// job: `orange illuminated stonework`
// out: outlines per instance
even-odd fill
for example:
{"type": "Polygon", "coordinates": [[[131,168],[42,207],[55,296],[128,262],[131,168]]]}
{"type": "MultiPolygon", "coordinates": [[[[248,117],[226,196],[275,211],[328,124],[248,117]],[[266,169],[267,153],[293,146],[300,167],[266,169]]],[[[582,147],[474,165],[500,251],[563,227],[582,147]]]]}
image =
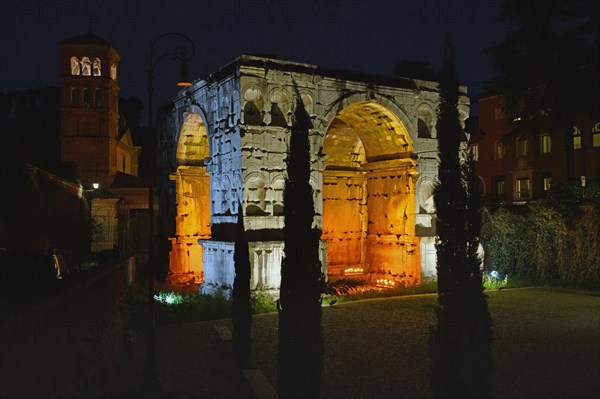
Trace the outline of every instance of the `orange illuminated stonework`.
{"type": "MultiPolygon", "coordinates": [[[[176,234],[172,237],[171,274],[202,274],[201,293],[230,295],[234,277],[235,226],[241,208],[249,245],[251,268],[251,289],[278,294],[283,247],[283,194],[287,172],[286,162],[293,112],[297,99],[301,99],[312,123],[309,135],[314,210],[313,227],[322,231],[319,255],[324,273],[330,278],[360,278],[382,287],[414,284],[435,276],[435,210],[433,206],[433,189],[438,176],[436,111],[439,100],[438,83],[408,79],[385,78],[260,57],[243,55],[204,80],[199,79],[172,99],[175,109],[168,115],[166,139],[178,145],[168,156],[178,164],[170,176],[176,187],[176,234]]],[[[462,86],[458,112],[463,123],[468,116],[468,98],[462,86]]]]}
{"type": "Polygon", "coordinates": [[[208,145],[205,126],[201,118],[196,114],[192,114],[187,119],[181,131],[176,154],[179,166],[175,172],[171,174],[170,178],[175,181],[177,214],[175,222],[175,236],[169,238],[171,242],[170,263],[171,281],[176,282],[181,280],[188,281],[192,278],[199,283],[202,279],[203,269],[203,248],[198,244],[198,240],[210,239],[210,180],[203,160],[208,157],[208,145]]]}
{"type": "Polygon", "coordinates": [[[202,273],[202,248],[198,243],[198,239],[210,239],[210,193],[209,176],[206,172],[204,166],[180,166],[172,176],[176,183],[177,214],[176,223],[176,236],[170,238],[172,247],[170,258],[170,271],[175,274],[188,273],[193,273],[196,280],[200,280],[202,273]]]}
{"type": "Polygon", "coordinates": [[[366,102],[353,104],[341,111],[330,125],[324,140],[323,152],[327,158],[326,168],[323,172],[323,238],[327,243],[327,274],[332,278],[344,277],[353,274],[346,271],[358,269],[368,273],[390,274],[402,277],[411,282],[420,280],[419,240],[415,235],[415,183],[418,178],[416,164],[410,157],[412,150],[412,140],[400,120],[387,109],[378,104],[366,102]]]}

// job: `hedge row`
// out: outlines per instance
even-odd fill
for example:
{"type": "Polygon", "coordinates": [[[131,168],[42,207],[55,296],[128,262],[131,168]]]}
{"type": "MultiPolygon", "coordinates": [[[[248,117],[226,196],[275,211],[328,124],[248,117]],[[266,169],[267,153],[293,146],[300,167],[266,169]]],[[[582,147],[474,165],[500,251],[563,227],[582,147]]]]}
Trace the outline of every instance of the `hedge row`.
{"type": "Polygon", "coordinates": [[[480,238],[485,251],[484,264],[487,271],[496,270],[502,273],[541,282],[560,281],[592,288],[600,288],[600,203],[583,204],[574,202],[562,202],[542,201],[518,207],[501,207],[493,208],[487,207],[483,209],[483,226],[480,238]]]}

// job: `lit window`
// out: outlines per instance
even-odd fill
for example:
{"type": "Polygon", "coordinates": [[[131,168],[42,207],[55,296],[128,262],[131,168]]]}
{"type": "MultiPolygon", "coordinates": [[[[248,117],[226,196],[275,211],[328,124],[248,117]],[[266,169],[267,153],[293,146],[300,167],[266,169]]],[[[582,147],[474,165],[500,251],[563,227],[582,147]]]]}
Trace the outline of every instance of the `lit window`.
{"type": "Polygon", "coordinates": [[[530,197],[530,179],[528,178],[520,178],[518,179],[517,180],[517,199],[521,200],[524,199],[529,199],[530,197]]]}
{"type": "Polygon", "coordinates": [[[582,145],[581,138],[581,133],[580,129],[575,126],[573,126],[573,149],[577,150],[580,149],[581,149],[582,145]]]}
{"type": "Polygon", "coordinates": [[[500,141],[497,141],[495,144],[495,158],[498,159],[503,159],[505,154],[505,149],[504,142],[500,141]]]}
{"type": "Polygon", "coordinates": [[[71,65],[71,74],[74,75],[79,75],[80,73],[80,65],[79,61],[77,57],[71,57],[70,61],[71,65]]]}
{"type": "Polygon", "coordinates": [[[497,176],[496,179],[496,193],[498,201],[503,201],[505,198],[505,181],[504,176],[497,176]]]}
{"type": "Polygon", "coordinates": [[[517,156],[521,157],[527,155],[527,138],[521,138],[517,139],[517,156]]]}
{"type": "Polygon", "coordinates": [[[471,148],[471,152],[473,159],[473,161],[478,161],[478,153],[479,153],[478,149],[478,145],[472,145],[471,148]]]}
{"type": "Polygon", "coordinates": [[[546,191],[550,190],[551,186],[551,184],[552,178],[548,176],[544,177],[543,178],[543,190],[546,191]]]}
{"type": "Polygon", "coordinates": [[[114,64],[112,64],[111,67],[111,78],[114,80],[118,79],[117,78],[117,66],[114,64]]]}
{"type": "Polygon", "coordinates": [[[81,61],[81,68],[82,72],[81,74],[85,76],[91,76],[91,62],[89,58],[87,57],[83,57],[81,61]]]}
{"type": "Polygon", "coordinates": [[[592,129],[593,139],[593,147],[600,147],[600,122],[597,122],[592,129]]]}
{"type": "Polygon", "coordinates": [[[553,152],[552,151],[552,140],[550,135],[548,134],[543,134],[541,137],[541,144],[540,142],[541,153],[545,153],[544,154],[553,152]]]}
{"type": "Polygon", "coordinates": [[[93,76],[101,76],[101,62],[100,58],[95,58],[93,64],[93,76]]]}

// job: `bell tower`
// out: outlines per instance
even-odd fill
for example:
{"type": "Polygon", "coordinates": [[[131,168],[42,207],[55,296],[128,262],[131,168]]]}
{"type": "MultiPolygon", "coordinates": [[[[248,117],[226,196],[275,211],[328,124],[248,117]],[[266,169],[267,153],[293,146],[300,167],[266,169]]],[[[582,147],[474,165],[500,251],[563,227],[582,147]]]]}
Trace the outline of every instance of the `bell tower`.
{"type": "Polygon", "coordinates": [[[91,32],[64,40],[60,43],[61,57],[61,162],[74,162],[84,189],[91,189],[93,183],[99,183],[101,188],[109,188],[117,172],[117,154],[119,127],[118,94],[119,96],[118,69],[120,56],[110,43],[91,32]]]}

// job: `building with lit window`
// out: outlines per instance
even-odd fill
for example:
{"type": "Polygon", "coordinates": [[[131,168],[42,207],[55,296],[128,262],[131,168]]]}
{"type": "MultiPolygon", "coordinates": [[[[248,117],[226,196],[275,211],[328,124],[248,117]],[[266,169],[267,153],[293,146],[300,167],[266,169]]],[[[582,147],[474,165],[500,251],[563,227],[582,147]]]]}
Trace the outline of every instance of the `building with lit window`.
{"type": "Polygon", "coordinates": [[[125,252],[132,252],[146,246],[145,231],[148,209],[148,185],[138,177],[139,159],[141,148],[134,145],[131,132],[124,120],[119,114],[119,91],[118,68],[120,56],[111,43],[91,32],[64,40],[60,43],[61,57],[61,161],[74,166],[90,204],[95,230],[93,235],[92,252],[118,248],[125,252]]]}
{"type": "Polygon", "coordinates": [[[495,95],[488,95],[477,98],[479,109],[478,127],[472,131],[469,143],[476,162],[476,172],[482,181],[484,195],[489,201],[507,203],[522,203],[539,198],[555,184],[567,180],[567,149],[566,140],[572,140],[574,176],[581,181],[600,181],[600,114],[593,118],[587,116],[578,118],[571,132],[566,137],[563,131],[553,130],[521,135],[511,134],[515,126],[514,121],[502,111],[505,104],[503,97],[495,95]]]}

